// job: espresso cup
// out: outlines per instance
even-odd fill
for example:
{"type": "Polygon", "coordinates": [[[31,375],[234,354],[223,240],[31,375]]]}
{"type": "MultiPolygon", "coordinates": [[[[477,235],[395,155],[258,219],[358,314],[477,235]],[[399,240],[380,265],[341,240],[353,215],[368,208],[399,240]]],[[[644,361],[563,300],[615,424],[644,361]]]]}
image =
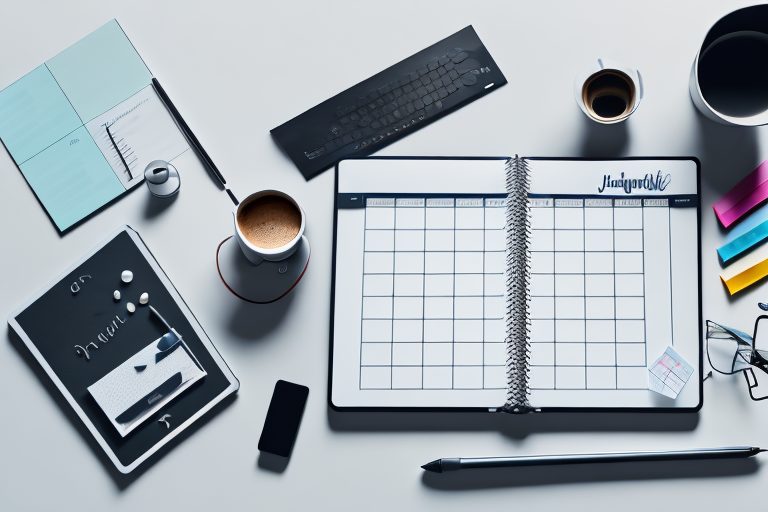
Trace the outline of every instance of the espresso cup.
{"type": "Polygon", "coordinates": [[[248,196],[235,207],[233,213],[235,234],[238,244],[246,258],[255,266],[265,261],[282,261],[294,254],[303,236],[305,228],[305,214],[296,201],[288,194],[275,190],[262,190],[248,196]]]}
{"type": "Polygon", "coordinates": [[[638,108],[642,95],[642,83],[639,72],[633,69],[611,65],[602,59],[598,59],[597,64],[576,79],[575,86],[576,101],[584,113],[593,121],[603,124],[614,124],[625,120],[638,108]]]}

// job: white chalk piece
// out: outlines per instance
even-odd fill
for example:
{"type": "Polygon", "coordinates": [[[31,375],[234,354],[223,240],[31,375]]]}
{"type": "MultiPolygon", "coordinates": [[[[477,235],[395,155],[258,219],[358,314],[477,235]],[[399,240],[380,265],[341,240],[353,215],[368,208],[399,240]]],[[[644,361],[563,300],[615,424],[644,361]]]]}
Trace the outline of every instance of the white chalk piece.
{"type": "Polygon", "coordinates": [[[128,302],[126,308],[127,306],[127,311],[132,314],[133,313],[135,312],[136,308],[136,307],[132,302],[128,302]]]}
{"type": "Polygon", "coordinates": [[[145,305],[148,304],[149,300],[149,296],[147,292],[144,292],[140,295],[139,302],[141,305],[145,305]]]}
{"type": "Polygon", "coordinates": [[[119,290],[115,290],[113,293],[113,297],[115,301],[119,301],[121,298],[121,294],[119,290]]]}
{"type": "Polygon", "coordinates": [[[121,280],[125,283],[129,283],[133,280],[133,275],[132,271],[128,270],[124,270],[121,275],[121,280]]]}

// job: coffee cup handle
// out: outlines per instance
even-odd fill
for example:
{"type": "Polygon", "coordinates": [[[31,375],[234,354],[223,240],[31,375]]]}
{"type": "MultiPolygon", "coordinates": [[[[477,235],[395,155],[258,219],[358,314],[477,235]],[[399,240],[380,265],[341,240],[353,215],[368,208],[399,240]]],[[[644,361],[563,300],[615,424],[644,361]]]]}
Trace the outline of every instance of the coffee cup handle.
{"type": "Polygon", "coordinates": [[[249,254],[248,259],[253,266],[257,266],[261,264],[264,260],[265,259],[255,254],[249,254]]]}

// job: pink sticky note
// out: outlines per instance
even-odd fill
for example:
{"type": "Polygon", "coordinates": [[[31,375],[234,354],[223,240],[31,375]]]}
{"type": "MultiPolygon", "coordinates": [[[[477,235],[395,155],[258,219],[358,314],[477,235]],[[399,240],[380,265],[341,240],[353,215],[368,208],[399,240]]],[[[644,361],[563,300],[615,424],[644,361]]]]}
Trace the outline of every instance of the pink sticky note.
{"type": "Polygon", "coordinates": [[[762,163],[736,185],[718,201],[712,206],[717,217],[726,229],[760,204],[768,199],[768,159],[762,163]]]}

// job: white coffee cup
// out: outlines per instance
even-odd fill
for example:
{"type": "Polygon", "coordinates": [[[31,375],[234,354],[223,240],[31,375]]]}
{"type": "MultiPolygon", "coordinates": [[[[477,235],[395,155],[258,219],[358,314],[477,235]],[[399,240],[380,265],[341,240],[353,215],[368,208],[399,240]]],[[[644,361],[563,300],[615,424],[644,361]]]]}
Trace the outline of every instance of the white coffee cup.
{"type": "Polygon", "coordinates": [[[635,69],[622,66],[608,60],[600,58],[576,77],[574,84],[574,91],[576,102],[587,117],[600,124],[613,124],[622,122],[629,118],[639,106],[643,96],[642,78],[639,72],[635,69]]]}
{"type": "Polygon", "coordinates": [[[708,32],[695,58],[691,72],[689,87],[693,103],[704,116],[725,125],[748,126],[768,125],[768,73],[764,62],[768,54],[768,5],[762,4],[742,8],[728,14],[716,22],[708,32]]]}
{"type": "Polygon", "coordinates": [[[249,195],[233,209],[233,215],[235,234],[238,244],[246,258],[256,266],[266,260],[272,262],[285,260],[294,254],[304,236],[306,222],[305,213],[293,197],[283,192],[275,190],[262,190],[249,195]],[[277,247],[261,247],[248,238],[241,228],[239,221],[239,215],[249,204],[269,196],[273,196],[285,200],[293,206],[300,215],[300,226],[296,235],[285,243],[277,247]]]}

